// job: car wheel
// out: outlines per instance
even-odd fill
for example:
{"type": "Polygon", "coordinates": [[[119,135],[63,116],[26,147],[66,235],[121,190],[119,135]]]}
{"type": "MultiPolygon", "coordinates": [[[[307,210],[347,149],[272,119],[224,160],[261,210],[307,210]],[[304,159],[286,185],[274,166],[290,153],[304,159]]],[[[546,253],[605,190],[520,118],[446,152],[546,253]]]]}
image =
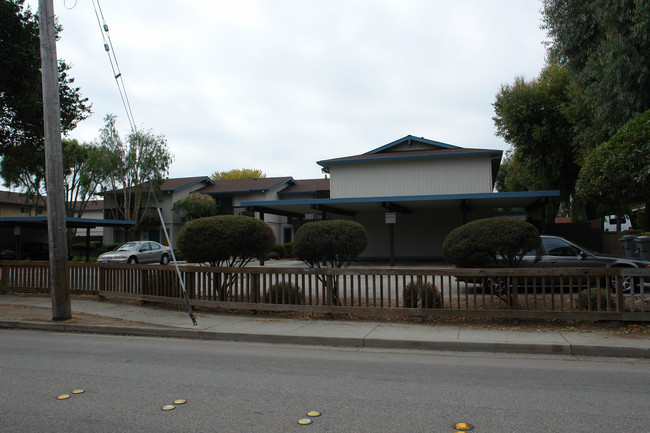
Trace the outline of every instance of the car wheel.
{"type": "Polygon", "coordinates": [[[130,264],[137,264],[138,262],[136,257],[131,257],[129,258],[127,263],[130,264]]]}
{"type": "Polygon", "coordinates": [[[161,258],[160,263],[163,265],[167,265],[169,262],[169,256],[167,254],[163,254],[161,258]]]}
{"type": "MultiPolygon", "coordinates": [[[[631,293],[632,289],[638,285],[639,283],[636,278],[628,275],[621,277],[621,282],[623,293],[631,293]]],[[[612,288],[612,292],[616,292],[616,276],[612,276],[610,283],[612,288]]]]}

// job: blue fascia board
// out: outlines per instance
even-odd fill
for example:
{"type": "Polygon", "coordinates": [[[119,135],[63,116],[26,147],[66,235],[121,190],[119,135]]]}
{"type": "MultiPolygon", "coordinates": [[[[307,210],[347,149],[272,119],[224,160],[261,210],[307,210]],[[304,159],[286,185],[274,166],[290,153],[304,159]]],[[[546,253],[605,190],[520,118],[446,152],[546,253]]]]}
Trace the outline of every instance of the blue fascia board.
{"type": "Polygon", "coordinates": [[[416,137],[412,135],[408,135],[404,137],[387,144],[378,148],[372,150],[363,154],[375,154],[391,148],[401,143],[413,141],[417,141],[439,147],[450,149],[458,148],[458,146],[451,145],[449,144],[427,139],[420,137],[416,137]]]}
{"type": "Polygon", "coordinates": [[[291,177],[291,178],[272,186],[268,188],[257,188],[245,190],[228,190],[224,191],[202,192],[209,195],[215,195],[232,194],[241,193],[264,192],[271,191],[278,188],[287,183],[295,184],[295,180],[291,177]]]}
{"type": "Polygon", "coordinates": [[[186,184],[176,189],[170,191],[175,192],[180,191],[202,182],[207,181],[209,185],[215,183],[207,176],[205,177],[197,180],[188,184],[186,184]]]}
{"type": "Polygon", "coordinates": [[[296,183],[292,176],[290,178],[268,189],[268,191],[271,191],[276,189],[286,184],[294,184],[296,183]]]}
{"type": "Polygon", "coordinates": [[[326,167],[329,165],[346,163],[369,162],[375,162],[395,160],[417,159],[424,158],[436,158],[460,156],[484,155],[489,154],[499,155],[501,158],[503,154],[503,150],[482,150],[478,151],[474,149],[465,152],[441,155],[407,155],[409,156],[399,155],[381,158],[365,158],[350,160],[342,160],[338,161],[334,160],[326,160],[318,161],[317,164],[326,167]]]}
{"type": "Polygon", "coordinates": [[[289,205],[299,205],[303,204],[308,205],[314,204],[334,205],[339,204],[362,203],[398,202],[415,201],[429,201],[487,199],[488,198],[496,199],[501,198],[526,198],[549,197],[560,197],[560,190],[545,190],[543,191],[530,191],[514,192],[492,193],[449,194],[437,195],[401,196],[369,197],[322,199],[302,199],[286,200],[264,201],[245,201],[240,203],[241,206],[266,206],[289,205]]]}

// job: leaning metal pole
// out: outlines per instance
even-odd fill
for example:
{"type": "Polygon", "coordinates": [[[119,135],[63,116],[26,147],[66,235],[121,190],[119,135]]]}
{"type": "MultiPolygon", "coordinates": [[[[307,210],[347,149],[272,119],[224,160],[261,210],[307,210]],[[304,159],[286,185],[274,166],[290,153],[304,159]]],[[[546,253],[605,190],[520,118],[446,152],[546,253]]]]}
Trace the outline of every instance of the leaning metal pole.
{"type": "Polygon", "coordinates": [[[60,109],[58,79],[58,64],[56,52],[56,44],[55,23],[53,7],[53,0],[39,0],[39,27],[44,123],[45,155],[47,199],[47,212],[50,272],[50,282],[52,301],[52,321],[71,320],[71,307],[68,286],[68,258],[66,228],[65,198],[63,188],[64,183],[62,153],[60,109]]]}
{"type": "MultiPolygon", "coordinates": [[[[197,324],[189,298],[185,286],[183,278],[177,263],[173,248],[173,245],[167,231],[158,200],[156,195],[156,191],[152,189],[152,191],[154,198],[159,218],[163,227],[163,231],[171,250],[171,253],[174,264],[179,280],[186,304],[188,311],[188,313],[195,327],[197,324]]],[[[152,187],[151,182],[149,187],[152,187]]]]}

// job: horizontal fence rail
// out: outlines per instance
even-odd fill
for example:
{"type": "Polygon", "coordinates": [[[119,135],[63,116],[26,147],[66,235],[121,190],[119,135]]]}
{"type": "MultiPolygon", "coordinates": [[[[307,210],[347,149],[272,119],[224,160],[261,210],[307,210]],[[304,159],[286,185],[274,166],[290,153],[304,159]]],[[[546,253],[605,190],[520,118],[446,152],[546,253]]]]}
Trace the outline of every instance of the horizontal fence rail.
{"type": "MultiPolygon", "coordinates": [[[[280,268],[260,267],[226,268],[187,265],[179,267],[189,299],[194,306],[218,307],[230,309],[307,312],[341,314],[411,316],[462,316],[650,321],[650,269],[616,268],[498,269],[414,268],[280,268]]],[[[105,296],[126,297],[159,302],[183,303],[183,295],[178,275],[174,266],[125,265],[69,262],[69,289],[76,293],[99,293],[105,296]]],[[[4,261],[0,267],[1,289],[5,291],[49,291],[49,262],[4,261]]]]}

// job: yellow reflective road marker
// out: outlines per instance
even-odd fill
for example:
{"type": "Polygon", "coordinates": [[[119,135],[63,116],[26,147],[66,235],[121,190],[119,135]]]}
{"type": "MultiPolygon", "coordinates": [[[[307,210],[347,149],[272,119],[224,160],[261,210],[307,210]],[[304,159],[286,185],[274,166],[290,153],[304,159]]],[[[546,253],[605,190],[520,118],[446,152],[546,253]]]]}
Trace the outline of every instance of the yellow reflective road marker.
{"type": "Polygon", "coordinates": [[[82,394],[86,391],[82,389],[77,389],[72,391],[72,394],[82,394]]]}
{"type": "Polygon", "coordinates": [[[175,406],[173,405],[165,405],[167,406],[163,406],[162,409],[164,411],[169,411],[175,409],[175,406]]]}
{"type": "Polygon", "coordinates": [[[303,425],[308,425],[312,423],[312,420],[308,419],[304,418],[306,419],[302,419],[298,420],[298,424],[303,425]]]}
{"type": "Polygon", "coordinates": [[[469,431],[473,429],[474,427],[474,426],[468,423],[456,423],[454,428],[457,430],[462,431],[469,431]]]}
{"type": "Polygon", "coordinates": [[[66,394],[62,394],[57,397],[58,400],[62,400],[69,399],[70,397],[70,395],[66,394]]]}
{"type": "Polygon", "coordinates": [[[317,417],[321,415],[321,413],[317,411],[311,411],[307,413],[307,416],[313,417],[317,417]]]}
{"type": "Polygon", "coordinates": [[[184,399],[178,399],[173,402],[173,403],[177,405],[179,405],[187,403],[188,402],[184,399]]]}

